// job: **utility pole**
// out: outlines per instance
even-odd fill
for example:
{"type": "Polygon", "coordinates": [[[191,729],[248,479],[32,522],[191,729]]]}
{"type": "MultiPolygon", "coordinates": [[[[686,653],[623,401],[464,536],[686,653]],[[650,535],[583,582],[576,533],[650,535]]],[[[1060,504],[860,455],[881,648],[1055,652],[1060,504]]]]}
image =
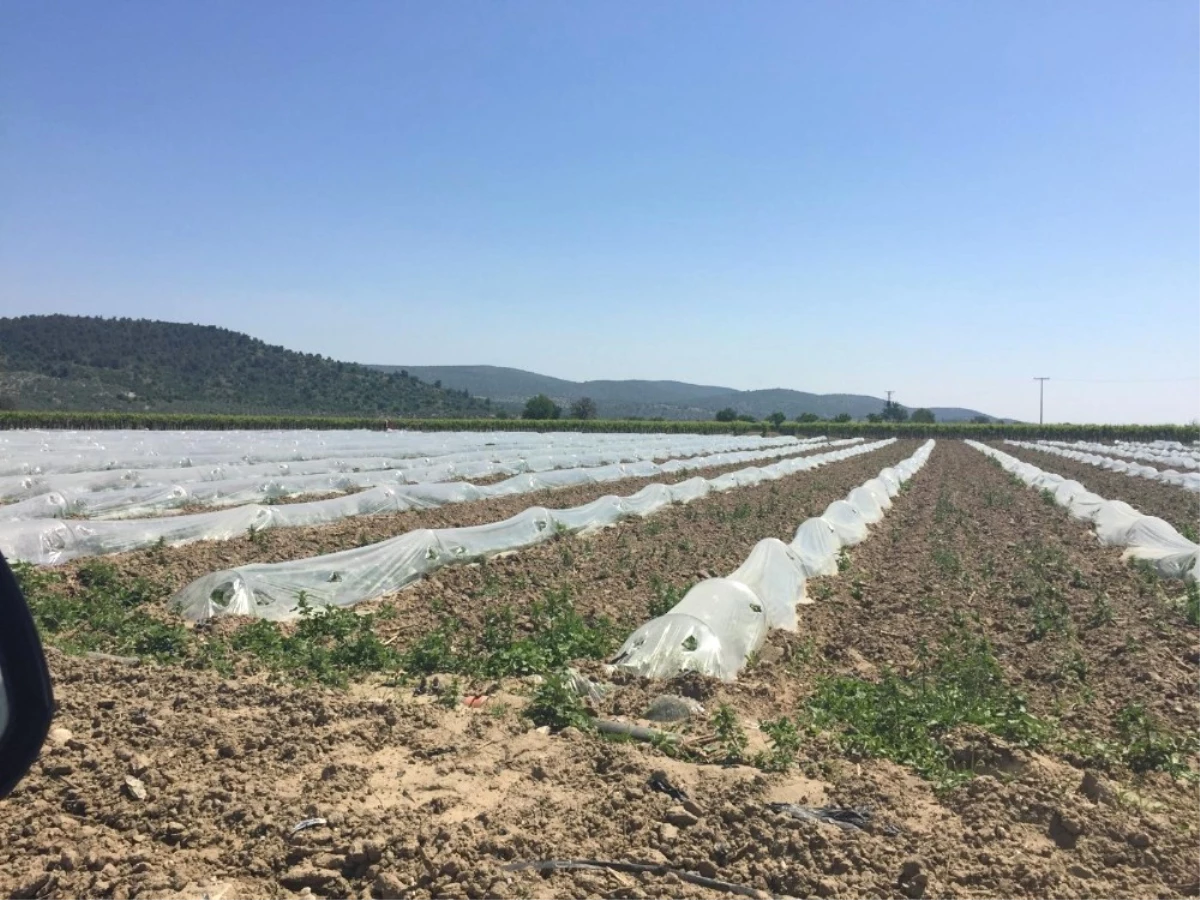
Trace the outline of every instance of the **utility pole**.
{"type": "Polygon", "coordinates": [[[895,390],[886,390],[887,398],[887,403],[890,408],[892,401],[892,396],[895,390]]]}
{"type": "Polygon", "coordinates": [[[1050,378],[1048,377],[1034,377],[1034,380],[1039,381],[1039,425],[1044,424],[1044,382],[1050,378]]]}

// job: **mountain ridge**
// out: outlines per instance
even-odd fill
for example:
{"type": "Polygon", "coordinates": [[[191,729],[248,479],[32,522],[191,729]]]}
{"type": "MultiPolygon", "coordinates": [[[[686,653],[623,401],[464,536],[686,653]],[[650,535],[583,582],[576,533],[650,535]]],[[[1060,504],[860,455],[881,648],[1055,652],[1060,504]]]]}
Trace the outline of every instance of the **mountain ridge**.
{"type": "MultiPolygon", "coordinates": [[[[657,417],[692,420],[711,419],[718,410],[729,407],[740,413],[762,418],[780,410],[791,420],[806,412],[828,419],[844,412],[857,420],[881,411],[885,402],[882,398],[853,394],[817,394],[783,388],[743,391],[727,387],[666,380],[593,380],[577,382],[510,367],[479,365],[449,366],[405,366],[373,364],[369,367],[385,371],[404,371],[423,380],[467,391],[474,397],[486,397],[503,410],[518,411],[530,396],[545,394],[564,407],[583,397],[590,397],[597,405],[600,418],[657,417]]],[[[979,415],[995,421],[1010,421],[972,409],[953,407],[929,407],[939,421],[967,421],[979,415]]]]}
{"type": "Polygon", "coordinates": [[[53,315],[0,318],[0,398],[5,406],[31,410],[120,411],[210,413],[403,416],[408,417],[491,416],[490,405],[458,390],[436,388],[415,379],[382,373],[357,364],[290,350],[220,327],[140,319],[53,315]]]}

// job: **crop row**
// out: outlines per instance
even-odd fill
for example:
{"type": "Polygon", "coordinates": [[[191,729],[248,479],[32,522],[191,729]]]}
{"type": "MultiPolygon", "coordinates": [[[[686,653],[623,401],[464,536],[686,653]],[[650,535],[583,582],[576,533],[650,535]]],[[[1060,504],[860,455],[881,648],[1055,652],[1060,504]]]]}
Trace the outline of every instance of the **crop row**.
{"type": "Polygon", "coordinates": [[[845,422],[783,423],[777,427],[766,423],[699,421],[590,420],[569,422],[513,419],[400,419],[306,416],[30,411],[0,411],[0,430],[39,429],[105,430],[127,428],[152,430],[343,429],[445,431],[570,431],[574,432],[736,434],[760,433],[765,430],[794,436],[824,434],[837,437],[885,438],[890,437],[916,439],[966,437],[982,440],[1002,438],[1093,440],[1174,440],[1191,443],[1200,439],[1200,429],[1193,425],[1028,424],[1024,423],[936,423],[932,424],[845,422]]]}

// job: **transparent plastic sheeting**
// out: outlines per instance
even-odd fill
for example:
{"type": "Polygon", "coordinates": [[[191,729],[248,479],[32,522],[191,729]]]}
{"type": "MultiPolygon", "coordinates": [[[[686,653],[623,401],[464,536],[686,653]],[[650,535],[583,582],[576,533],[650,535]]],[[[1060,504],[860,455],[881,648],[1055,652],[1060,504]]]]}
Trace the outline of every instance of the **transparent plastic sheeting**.
{"type": "Polygon", "coordinates": [[[1006,440],[1005,444],[1046,453],[1089,464],[1103,469],[1173,485],[1195,493],[1200,493],[1200,472],[1181,472],[1170,469],[1159,469],[1136,462],[1131,462],[1078,449],[1057,446],[1041,442],[1031,442],[1006,440]]]}
{"type": "Polygon", "coordinates": [[[561,510],[532,507],[506,520],[474,527],[413,531],[378,544],[292,562],[249,565],[204,576],[174,595],[171,607],[193,621],[223,614],[244,615],[280,621],[296,618],[301,595],[311,606],[349,606],[390,593],[441,567],[512,551],[549,540],[559,533],[585,532],[611,525],[624,518],[649,516],[674,503],[687,503],[713,492],[721,492],[780,478],[879,449],[895,441],[887,440],[845,447],[812,456],[786,459],[764,467],[751,467],[708,479],[696,477],[672,485],[652,484],[627,497],[605,496],[582,506],[561,510]]]}
{"type": "Polygon", "coordinates": [[[613,661],[616,666],[646,677],[669,678],[685,671],[693,671],[733,682],[751,654],[757,651],[771,628],[797,630],[796,606],[813,602],[805,596],[806,579],[817,576],[838,574],[837,560],[840,550],[866,539],[868,526],[880,521],[903,484],[924,465],[936,442],[930,440],[907,460],[886,469],[841,500],[833,502],[823,515],[802,522],[791,545],[770,537],[759,542],[744,563],[728,577],[708,579],[694,585],[673,609],[641,626],[626,641],[613,661]]]}
{"type": "Polygon", "coordinates": [[[1200,450],[1182,445],[1177,442],[1164,442],[1136,443],[1123,441],[1110,444],[1080,441],[1041,440],[1037,444],[1089,452],[1105,455],[1150,461],[1158,464],[1173,465],[1188,469],[1200,469],[1200,450]]]}
{"type": "Polygon", "coordinates": [[[814,439],[804,441],[720,436],[635,436],[589,435],[589,445],[572,440],[560,446],[525,442],[492,447],[477,440],[474,447],[432,457],[335,457],[265,463],[171,466],[142,469],[106,469],[60,474],[31,474],[0,477],[0,495],[14,504],[0,508],[0,519],[27,518],[49,504],[63,510],[65,516],[134,517],[188,504],[233,505],[307,493],[355,490],[383,483],[424,483],[656,459],[810,444],[814,439]]]}
{"type": "Polygon", "coordinates": [[[846,446],[861,442],[861,438],[816,444],[790,444],[779,447],[668,460],[660,464],[650,461],[522,474],[491,485],[479,486],[466,482],[409,485],[383,485],[346,496],[308,502],[272,506],[251,504],[210,512],[121,521],[40,519],[0,522],[0,549],[6,557],[50,566],[80,557],[124,552],[153,545],[159,541],[175,546],[201,540],[227,540],[245,534],[251,526],[257,531],[271,528],[320,525],[356,516],[430,508],[455,503],[517,495],[562,487],[611,482],[632,477],[645,477],[792,455],[812,448],[846,446]]]}
{"type": "MultiPolygon", "coordinates": [[[[268,501],[307,494],[352,492],[372,487],[399,484],[428,484],[488,476],[589,468],[666,459],[658,449],[640,450],[625,448],[598,452],[519,457],[487,461],[465,461],[461,459],[414,469],[339,473],[251,479],[244,478],[209,480],[198,478],[194,483],[149,483],[144,486],[76,491],[66,488],[43,493],[0,508],[0,522],[36,518],[82,517],[99,519],[136,518],[162,513],[186,505],[221,507],[268,501]]],[[[676,457],[689,458],[698,453],[712,459],[727,457],[729,462],[789,454],[824,444],[824,439],[744,450],[736,450],[698,446],[678,448],[676,457]]]]}
{"type": "Polygon", "coordinates": [[[407,432],[283,430],[277,431],[160,431],[123,430],[78,432],[64,431],[11,431],[0,434],[0,477],[79,473],[105,471],[262,464],[329,459],[348,459],[380,457],[409,463],[422,458],[468,453],[486,448],[527,448],[532,452],[593,451],[607,446],[638,442],[642,446],[663,445],[667,456],[678,455],[678,447],[690,441],[724,441],[714,449],[742,449],[796,442],[794,437],[716,436],[571,432],[566,424],[561,432],[407,432]]]}
{"type": "Polygon", "coordinates": [[[1196,580],[1200,563],[1200,546],[1186,539],[1167,522],[1157,517],[1145,515],[1123,501],[1110,501],[1090,492],[1080,483],[1046,471],[986,445],[968,439],[966,443],[998,461],[1003,468],[1032,488],[1050,491],[1058,504],[1067,508],[1072,517],[1092,523],[1101,544],[1128,548],[1123,556],[1146,560],[1154,565],[1159,574],[1168,578],[1196,580]]]}

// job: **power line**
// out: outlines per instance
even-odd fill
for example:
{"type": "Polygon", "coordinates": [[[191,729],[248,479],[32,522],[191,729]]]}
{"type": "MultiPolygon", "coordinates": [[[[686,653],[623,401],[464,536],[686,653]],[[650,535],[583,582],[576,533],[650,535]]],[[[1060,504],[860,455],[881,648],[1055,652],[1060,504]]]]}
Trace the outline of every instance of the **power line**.
{"type": "Polygon", "coordinates": [[[1189,376],[1191,377],[1173,378],[1141,379],[1091,379],[1055,378],[1055,381],[1071,383],[1112,384],[1157,383],[1173,383],[1195,381],[1200,381],[1200,376],[1189,376]]]}

